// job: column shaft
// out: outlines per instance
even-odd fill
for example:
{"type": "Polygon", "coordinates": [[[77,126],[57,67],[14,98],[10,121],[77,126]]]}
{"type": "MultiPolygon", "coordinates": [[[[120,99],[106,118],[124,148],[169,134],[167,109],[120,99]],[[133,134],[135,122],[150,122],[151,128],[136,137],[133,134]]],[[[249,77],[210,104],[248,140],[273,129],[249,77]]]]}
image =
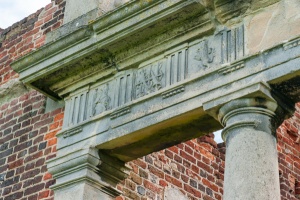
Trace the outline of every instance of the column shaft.
{"type": "Polygon", "coordinates": [[[274,135],[275,127],[274,112],[277,106],[276,104],[264,101],[253,99],[239,99],[226,104],[220,110],[220,114],[219,116],[225,127],[223,131],[223,138],[226,142],[225,178],[224,183],[224,200],[280,200],[280,193],[277,148],[276,147],[276,139],[274,135]]]}

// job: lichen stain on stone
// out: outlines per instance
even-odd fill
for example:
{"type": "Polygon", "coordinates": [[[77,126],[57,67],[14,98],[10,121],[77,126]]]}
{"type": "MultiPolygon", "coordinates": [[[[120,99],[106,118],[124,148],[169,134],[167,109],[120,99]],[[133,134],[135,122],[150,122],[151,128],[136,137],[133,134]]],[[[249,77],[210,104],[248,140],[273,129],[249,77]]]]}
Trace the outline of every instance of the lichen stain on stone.
{"type": "Polygon", "coordinates": [[[247,35],[247,46],[249,50],[249,54],[255,53],[263,49],[267,49],[286,40],[293,38],[299,35],[299,30],[300,16],[299,12],[295,12],[294,10],[300,10],[300,2],[297,0],[284,0],[269,7],[262,12],[250,17],[245,20],[247,35]]]}
{"type": "Polygon", "coordinates": [[[300,100],[300,77],[299,75],[295,77],[288,80],[289,81],[284,81],[279,83],[273,84],[271,84],[271,87],[278,92],[282,94],[287,94],[284,96],[289,96],[291,101],[294,102],[299,102],[300,100]]]}

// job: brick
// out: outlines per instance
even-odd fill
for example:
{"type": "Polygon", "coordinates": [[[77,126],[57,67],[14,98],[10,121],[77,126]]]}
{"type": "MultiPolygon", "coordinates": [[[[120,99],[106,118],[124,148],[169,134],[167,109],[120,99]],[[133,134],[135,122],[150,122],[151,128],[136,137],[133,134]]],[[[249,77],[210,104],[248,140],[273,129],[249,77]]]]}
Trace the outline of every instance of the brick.
{"type": "Polygon", "coordinates": [[[6,179],[11,178],[13,175],[14,177],[15,171],[16,170],[10,170],[12,171],[8,171],[6,174],[6,179]]]}
{"type": "Polygon", "coordinates": [[[31,170],[22,174],[21,179],[21,180],[25,180],[29,178],[33,178],[35,176],[40,173],[40,169],[34,169],[32,170],[31,170]]]}
{"type": "Polygon", "coordinates": [[[10,179],[5,180],[2,184],[2,187],[7,187],[18,183],[20,179],[20,176],[16,176],[10,179]]]}
{"type": "Polygon", "coordinates": [[[45,191],[40,192],[38,196],[39,199],[45,198],[49,196],[50,192],[49,190],[45,190],[45,191]]]}
{"type": "Polygon", "coordinates": [[[40,183],[43,179],[43,175],[38,175],[40,176],[35,176],[33,180],[33,184],[35,184],[40,183]]]}
{"type": "Polygon", "coordinates": [[[16,161],[8,164],[8,168],[11,169],[13,169],[21,166],[21,164],[22,166],[24,162],[23,159],[20,159],[16,161]]]}
{"type": "Polygon", "coordinates": [[[47,144],[47,142],[43,142],[39,144],[38,150],[42,150],[46,148],[47,144]]]}
{"type": "Polygon", "coordinates": [[[12,189],[12,193],[13,192],[20,190],[22,188],[22,184],[24,183],[20,182],[18,183],[13,185],[12,189]]]}
{"type": "Polygon", "coordinates": [[[143,184],[142,183],[142,178],[135,173],[131,172],[130,174],[130,178],[131,180],[139,185],[143,184]]]}
{"type": "Polygon", "coordinates": [[[128,179],[126,180],[125,181],[125,186],[130,189],[130,190],[135,191],[136,187],[136,184],[130,180],[128,179]]]}
{"type": "Polygon", "coordinates": [[[57,144],[57,138],[53,138],[49,140],[48,141],[47,146],[52,146],[57,144]]]}
{"type": "Polygon", "coordinates": [[[64,114],[62,113],[60,113],[56,115],[54,119],[54,122],[58,122],[57,121],[63,120],[64,114]]]}
{"type": "Polygon", "coordinates": [[[163,179],[164,178],[164,174],[163,171],[160,170],[153,166],[149,165],[148,168],[151,173],[157,176],[158,176],[158,177],[163,179]]]}
{"type": "MultiPolygon", "coordinates": [[[[30,196],[26,199],[29,200],[38,200],[38,194],[35,194],[30,196]]],[[[28,193],[24,193],[24,195],[28,195],[28,193]]],[[[25,192],[26,192],[26,191],[25,190],[25,192]]]]}
{"type": "Polygon", "coordinates": [[[32,141],[26,141],[28,142],[24,142],[14,147],[14,152],[18,152],[23,150],[31,146],[32,145],[32,141]]]}
{"type": "Polygon", "coordinates": [[[44,174],[43,179],[44,180],[48,180],[52,178],[52,175],[51,174],[47,172],[47,173],[44,174]]]}
{"type": "Polygon", "coordinates": [[[143,178],[147,178],[146,179],[148,178],[148,174],[144,169],[143,171],[140,167],[139,171],[139,175],[143,178]]]}
{"type": "Polygon", "coordinates": [[[176,186],[180,188],[182,188],[182,182],[177,179],[172,177],[168,175],[165,175],[165,180],[170,183],[171,183],[176,186]]]}
{"type": "Polygon", "coordinates": [[[173,153],[171,151],[167,150],[165,150],[165,155],[171,159],[173,159],[173,153]]]}
{"type": "Polygon", "coordinates": [[[30,156],[25,157],[24,162],[25,163],[32,161],[43,156],[43,152],[41,151],[38,152],[34,154],[28,155],[30,156]]]}
{"type": "Polygon", "coordinates": [[[56,136],[57,132],[58,131],[52,131],[54,132],[47,133],[44,138],[44,140],[48,140],[54,138],[56,136]]]}
{"type": "Polygon", "coordinates": [[[48,188],[51,188],[49,187],[55,184],[55,180],[49,180],[50,181],[47,181],[45,186],[46,190],[48,188]]]}
{"type": "Polygon", "coordinates": [[[154,184],[147,180],[144,180],[143,184],[145,187],[146,188],[156,193],[160,193],[161,189],[154,184]]]}
{"type": "Polygon", "coordinates": [[[163,187],[167,187],[168,185],[168,183],[164,180],[159,180],[159,185],[163,187]]]}
{"type": "Polygon", "coordinates": [[[19,192],[17,192],[5,197],[4,196],[4,200],[13,200],[22,198],[23,194],[23,192],[21,191],[19,192]]]}
{"type": "Polygon", "coordinates": [[[146,162],[150,164],[153,164],[153,160],[151,156],[149,155],[148,155],[144,157],[146,162]]]}
{"type": "Polygon", "coordinates": [[[191,185],[184,184],[184,188],[186,192],[193,194],[193,196],[195,196],[199,198],[201,198],[201,194],[200,191],[199,191],[196,189],[190,186],[191,185]]]}
{"type": "Polygon", "coordinates": [[[34,127],[30,126],[19,130],[15,132],[14,137],[18,137],[22,135],[30,132],[30,130],[31,132],[33,128],[34,127]]]}
{"type": "Polygon", "coordinates": [[[18,175],[24,172],[25,168],[24,166],[20,166],[22,167],[18,167],[16,170],[16,175],[18,175]]]}

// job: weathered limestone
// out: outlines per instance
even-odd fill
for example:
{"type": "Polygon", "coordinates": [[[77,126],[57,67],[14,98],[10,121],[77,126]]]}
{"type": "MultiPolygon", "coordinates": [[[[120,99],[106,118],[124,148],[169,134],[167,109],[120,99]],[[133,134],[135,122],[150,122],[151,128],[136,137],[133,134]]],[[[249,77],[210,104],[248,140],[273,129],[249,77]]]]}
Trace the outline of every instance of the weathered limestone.
{"type": "Polygon", "coordinates": [[[165,189],[164,194],[164,200],[175,200],[173,199],[180,200],[188,200],[188,197],[186,196],[178,189],[170,187],[169,187],[165,189]]]}
{"type": "Polygon", "coordinates": [[[98,0],[87,0],[83,1],[79,0],[66,0],[66,7],[64,19],[64,24],[66,24],[94,10],[96,10],[95,15],[89,20],[94,20],[98,17],[106,13],[123,4],[129,0],[112,0],[108,1],[98,0]]]}
{"type": "MultiPolygon", "coordinates": [[[[89,189],[87,199],[93,199],[94,194],[115,196],[113,185],[123,177],[123,163],[147,154],[221,128],[220,119],[225,126],[224,137],[227,141],[229,169],[226,173],[225,200],[240,199],[278,199],[278,181],[275,142],[272,130],[276,128],[273,122],[275,110],[278,118],[284,118],[286,113],[293,110],[293,103],[300,101],[299,79],[300,75],[300,39],[297,33],[298,13],[288,6],[284,0],[258,1],[219,0],[211,1],[179,0],[135,0],[125,3],[114,1],[100,1],[117,8],[98,18],[98,1],[91,1],[90,5],[80,8],[73,16],[71,12],[73,4],[69,8],[70,17],[64,26],[47,36],[47,44],[40,49],[14,62],[12,66],[20,75],[20,79],[29,86],[37,89],[53,99],[66,101],[63,130],[58,134],[57,158],[49,161],[50,170],[58,180],[54,188],[57,200],[69,198],[63,195],[73,192],[74,188],[81,192],[77,199],[83,199],[89,189]],[[276,20],[281,17],[282,5],[291,13],[286,13],[282,32],[266,26],[274,14],[276,20]],[[110,171],[106,163],[115,163],[118,170],[110,171]],[[279,113],[275,101],[286,110],[279,113]],[[242,184],[233,171],[245,178],[242,184]],[[97,148],[103,153],[99,157],[97,148]],[[255,160],[245,160],[245,156],[255,160]],[[263,16],[269,16],[265,22],[263,16]],[[254,173],[250,178],[249,171],[254,173]],[[258,190],[252,193],[247,190],[258,190]],[[287,34],[290,28],[291,34],[287,34]]],[[[294,6],[298,5],[298,1],[292,1],[294,6]]],[[[278,19],[273,24],[281,24],[278,19]]],[[[75,0],[79,6],[83,3],[75,0]]]]}
{"type": "Polygon", "coordinates": [[[115,188],[115,186],[118,182],[126,177],[129,169],[123,165],[124,163],[116,159],[110,157],[104,154],[99,153],[98,149],[92,148],[87,148],[85,149],[81,149],[71,153],[64,154],[63,152],[59,152],[59,156],[48,162],[48,169],[56,180],[56,185],[52,188],[55,192],[55,199],[72,200],[96,200],[100,199],[107,200],[111,200],[120,194],[115,188]]]}
{"type": "Polygon", "coordinates": [[[297,0],[282,0],[277,3],[267,8],[265,8],[263,12],[260,12],[254,15],[251,15],[245,18],[245,26],[247,30],[247,49],[249,54],[253,54],[262,50],[268,49],[284,41],[289,40],[295,36],[300,35],[300,28],[298,25],[300,22],[300,13],[298,12],[300,8],[300,2],[297,0]]]}
{"type": "Polygon", "coordinates": [[[219,118],[225,127],[222,133],[223,138],[226,143],[226,164],[223,200],[258,200],[262,199],[267,200],[280,200],[279,174],[278,165],[278,160],[275,131],[276,129],[276,117],[275,112],[277,108],[276,102],[267,100],[259,97],[253,98],[243,98],[231,101],[220,108],[219,118]]]}
{"type": "Polygon", "coordinates": [[[29,91],[30,89],[25,86],[19,79],[13,79],[1,85],[0,86],[0,105],[2,105],[7,102],[8,102],[12,99],[16,97],[18,97],[25,93],[29,91]]]}

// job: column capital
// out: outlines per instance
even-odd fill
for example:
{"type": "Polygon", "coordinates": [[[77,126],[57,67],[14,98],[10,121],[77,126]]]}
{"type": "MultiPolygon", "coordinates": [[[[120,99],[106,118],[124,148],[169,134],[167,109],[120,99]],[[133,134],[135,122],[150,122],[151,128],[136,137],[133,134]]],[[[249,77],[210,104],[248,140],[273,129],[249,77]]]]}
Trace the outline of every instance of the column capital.
{"type": "Polygon", "coordinates": [[[251,112],[259,112],[264,113],[271,116],[275,114],[275,110],[276,112],[278,106],[276,102],[276,101],[269,100],[265,98],[261,97],[251,97],[249,98],[241,98],[233,100],[229,102],[224,105],[219,109],[218,118],[221,123],[225,126],[227,120],[230,116],[239,113],[243,113],[248,111],[246,110],[251,110],[251,112]]]}
{"type": "Polygon", "coordinates": [[[242,98],[233,100],[229,102],[222,106],[219,110],[218,118],[221,124],[225,127],[222,132],[222,139],[226,142],[228,134],[232,130],[238,128],[253,128],[256,130],[263,131],[270,134],[275,134],[276,126],[278,120],[276,117],[275,111],[276,111],[278,106],[276,102],[260,97],[253,98],[242,98]]]}
{"type": "Polygon", "coordinates": [[[203,106],[204,110],[212,116],[222,124],[225,128],[222,135],[224,142],[226,139],[226,134],[227,130],[237,126],[251,126],[264,131],[274,134],[276,129],[281,123],[285,119],[292,115],[294,111],[294,105],[285,98],[271,88],[267,83],[263,82],[259,82],[243,88],[230,92],[225,91],[224,95],[217,98],[204,103],[203,106]],[[272,123],[267,122],[264,124],[269,124],[268,126],[261,124],[260,121],[265,121],[258,118],[262,116],[267,116],[272,119],[272,123]],[[228,124],[228,120],[234,116],[246,114],[247,113],[251,115],[246,116],[242,116],[243,120],[238,120],[238,118],[235,118],[236,122],[233,123],[232,119],[228,124]],[[254,117],[255,113],[258,114],[264,114],[262,115],[257,115],[254,117]]]}
{"type": "Polygon", "coordinates": [[[73,152],[64,154],[52,159],[47,162],[48,170],[56,180],[56,184],[50,189],[53,189],[55,194],[55,199],[71,200],[98,199],[109,200],[121,194],[115,187],[119,181],[124,179],[127,177],[129,170],[124,163],[103,153],[99,152],[99,150],[95,148],[86,148],[88,149],[83,149],[73,152]],[[78,195],[74,196],[75,190],[78,195]]]}

